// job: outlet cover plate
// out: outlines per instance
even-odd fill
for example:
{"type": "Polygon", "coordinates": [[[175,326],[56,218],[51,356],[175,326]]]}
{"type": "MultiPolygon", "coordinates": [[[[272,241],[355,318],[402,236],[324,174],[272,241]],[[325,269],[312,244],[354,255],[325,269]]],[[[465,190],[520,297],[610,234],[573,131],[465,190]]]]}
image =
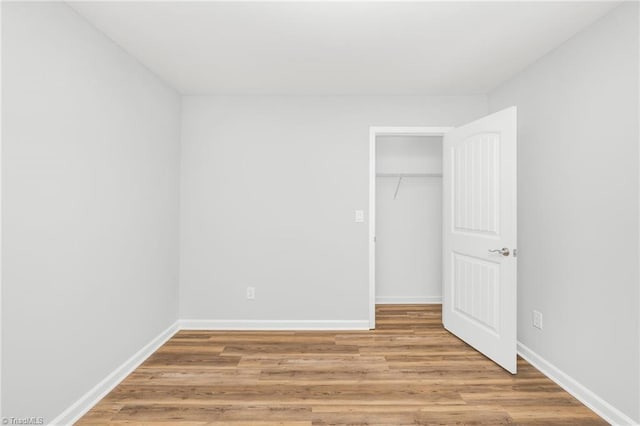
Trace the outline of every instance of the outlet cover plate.
{"type": "Polygon", "coordinates": [[[534,309],[533,314],[533,326],[541,330],[543,329],[543,317],[542,313],[534,309]]]}

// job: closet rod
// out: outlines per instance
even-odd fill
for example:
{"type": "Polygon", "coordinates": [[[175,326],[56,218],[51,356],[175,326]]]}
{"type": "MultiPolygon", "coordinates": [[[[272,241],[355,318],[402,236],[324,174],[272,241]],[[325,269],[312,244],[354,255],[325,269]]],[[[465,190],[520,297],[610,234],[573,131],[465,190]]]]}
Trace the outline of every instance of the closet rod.
{"type": "Polygon", "coordinates": [[[398,178],[411,177],[442,177],[442,173],[379,173],[375,175],[377,176],[375,177],[394,177],[398,178]]]}

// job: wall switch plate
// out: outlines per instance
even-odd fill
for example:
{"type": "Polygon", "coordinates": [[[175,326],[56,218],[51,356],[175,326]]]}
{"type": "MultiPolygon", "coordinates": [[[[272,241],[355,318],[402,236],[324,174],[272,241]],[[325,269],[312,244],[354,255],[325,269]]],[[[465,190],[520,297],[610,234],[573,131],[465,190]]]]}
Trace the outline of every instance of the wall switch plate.
{"type": "Polygon", "coordinates": [[[542,313],[534,309],[533,314],[533,326],[541,330],[543,329],[543,317],[542,313]]]}
{"type": "Polygon", "coordinates": [[[246,296],[247,299],[251,300],[255,299],[255,287],[247,287],[246,296]]]}
{"type": "Polygon", "coordinates": [[[364,211],[362,210],[356,210],[355,213],[355,221],[356,223],[360,223],[364,222],[364,211]]]}

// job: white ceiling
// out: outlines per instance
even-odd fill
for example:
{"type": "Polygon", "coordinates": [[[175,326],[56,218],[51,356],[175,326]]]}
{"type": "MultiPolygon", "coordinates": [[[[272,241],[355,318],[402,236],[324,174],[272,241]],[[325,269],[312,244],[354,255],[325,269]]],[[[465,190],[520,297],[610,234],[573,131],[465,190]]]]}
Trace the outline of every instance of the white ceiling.
{"type": "Polygon", "coordinates": [[[296,2],[129,2],[94,1],[68,3],[78,12],[164,80],[184,94],[419,94],[446,95],[486,93],[557,46],[616,6],[615,2],[296,2]]]}

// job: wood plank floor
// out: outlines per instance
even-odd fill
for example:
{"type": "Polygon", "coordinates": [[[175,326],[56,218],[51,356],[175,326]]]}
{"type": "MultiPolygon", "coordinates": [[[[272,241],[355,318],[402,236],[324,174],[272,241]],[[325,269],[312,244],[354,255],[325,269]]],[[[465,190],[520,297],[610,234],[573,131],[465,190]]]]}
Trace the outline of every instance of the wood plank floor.
{"type": "Polygon", "coordinates": [[[80,420],[79,425],[112,424],[218,425],[395,425],[506,424],[601,425],[605,422],[523,360],[518,359],[518,375],[512,376],[442,328],[440,305],[382,305],[377,307],[377,329],[373,331],[351,332],[243,332],[180,331],[80,420]]]}

